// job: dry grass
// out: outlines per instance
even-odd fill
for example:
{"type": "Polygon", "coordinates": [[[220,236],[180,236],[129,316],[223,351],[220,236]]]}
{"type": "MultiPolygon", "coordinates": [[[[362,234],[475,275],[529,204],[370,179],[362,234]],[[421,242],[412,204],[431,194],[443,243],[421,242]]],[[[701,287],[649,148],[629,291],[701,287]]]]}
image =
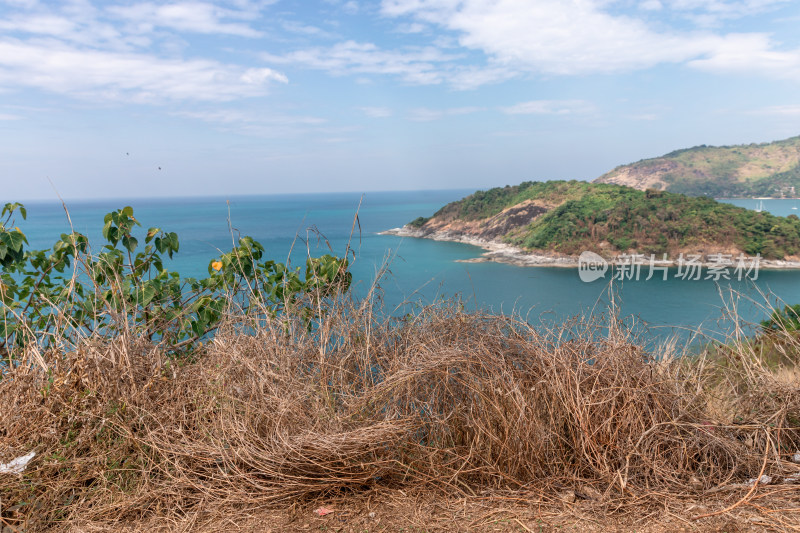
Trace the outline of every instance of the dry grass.
{"type": "MultiPolygon", "coordinates": [[[[110,343],[89,340],[66,352],[35,354],[44,364],[22,364],[0,381],[0,463],[34,450],[37,455],[22,476],[0,474],[0,521],[32,531],[63,528],[81,522],[110,525],[158,518],[178,524],[206,509],[285,509],[317,499],[352,497],[378,490],[426,492],[454,498],[479,498],[481,494],[514,492],[553,499],[563,493],[613,509],[696,498],[768,473],[776,483],[800,470],[789,458],[800,446],[800,393],[789,363],[800,353],[800,341],[788,334],[780,342],[788,358],[778,369],[764,367],[750,342],[736,343],[708,358],[679,359],[673,352],[647,353],[621,329],[577,322],[557,331],[537,330],[516,319],[461,312],[454,306],[435,306],[403,320],[377,319],[368,301],[330,310],[311,333],[299,322],[252,323],[234,315],[195,361],[177,361],[143,339],[121,337],[110,343]]],[[[733,508],[762,494],[758,487],[735,492],[733,508]]],[[[781,497],[800,501],[797,485],[786,485],[781,497]]]]}

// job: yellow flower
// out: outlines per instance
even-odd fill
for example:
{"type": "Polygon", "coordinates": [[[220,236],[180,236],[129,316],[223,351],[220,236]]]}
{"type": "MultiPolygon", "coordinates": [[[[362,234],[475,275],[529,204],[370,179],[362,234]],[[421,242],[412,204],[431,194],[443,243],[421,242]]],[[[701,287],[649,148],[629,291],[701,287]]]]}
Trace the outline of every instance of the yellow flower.
{"type": "Polygon", "coordinates": [[[214,270],[219,271],[221,270],[223,266],[222,262],[218,261],[213,261],[211,264],[211,266],[214,270]]]}

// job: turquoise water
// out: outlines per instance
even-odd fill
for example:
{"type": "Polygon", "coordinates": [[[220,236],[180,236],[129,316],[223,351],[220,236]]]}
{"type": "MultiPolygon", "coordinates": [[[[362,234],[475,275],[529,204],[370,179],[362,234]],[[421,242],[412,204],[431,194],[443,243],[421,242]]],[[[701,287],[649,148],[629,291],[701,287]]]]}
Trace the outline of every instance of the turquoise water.
{"type": "MultiPolygon", "coordinates": [[[[145,231],[152,226],[179,233],[182,248],[170,267],[188,276],[206,276],[209,261],[221,250],[228,251],[232,243],[228,214],[234,234],[250,235],[263,244],[272,258],[284,262],[294,242],[293,262],[301,263],[308,248],[315,256],[332,251],[342,255],[349,238],[357,209],[360,231],[357,224],[351,245],[357,256],[352,266],[357,292],[364,293],[387,258],[389,273],[380,282],[389,311],[405,302],[428,304],[440,298],[461,297],[468,309],[478,308],[507,313],[516,312],[535,322],[541,319],[557,323],[580,313],[605,311],[609,304],[609,287],[602,279],[593,283],[582,283],[575,269],[551,268],[526,268],[494,263],[460,263],[455,260],[478,257],[483,250],[464,244],[377,235],[381,231],[399,226],[419,216],[429,216],[448,201],[461,198],[472,190],[366,193],[358,210],[361,194],[346,193],[219,198],[73,202],[67,204],[74,227],[98,243],[104,213],[131,204],[145,231]]],[[[648,334],[658,336],[701,329],[707,333],[721,333],[731,328],[722,311],[731,289],[739,292],[739,315],[748,322],[765,319],[763,292],[771,302],[778,298],[791,303],[800,302],[800,272],[761,271],[756,281],[691,281],[676,279],[628,280],[613,287],[622,315],[648,328],[648,334]]],[[[69,231],[69,224],[60,203],[28,203],[28,221],[16,221],[26,233],[32,248],[49,248],[60,233],[69,231]]],[[[764,208],[780,216],[794,213],[795,200],[763,200],[764,208]]],[[[754,209],[759,202],[754,200],[729,200],[734,204],[754,209]]],[[[396,313],[408,311],[408,306],[397,309],[396,313]]]]}

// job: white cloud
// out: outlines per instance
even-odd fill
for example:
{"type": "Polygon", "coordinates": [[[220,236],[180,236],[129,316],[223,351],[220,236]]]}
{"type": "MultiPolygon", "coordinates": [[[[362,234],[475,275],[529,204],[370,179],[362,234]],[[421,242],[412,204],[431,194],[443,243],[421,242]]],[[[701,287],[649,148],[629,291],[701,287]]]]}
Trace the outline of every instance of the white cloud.
{"type": "MultiPolygon", "coordinates": [[[[338,43],[330,47],[316,47],[295,51],[282,55],[262,54],[261,58],[270,63],[281,64],[324,70],[335,76],[350,75],[387,75],[398,76],[407,83],[417,85],[433,85],[447,83],[460,90],[472,89],[488,83],[494,83],[512,78],[514,74],[511,70],[502,66],[478,66],[462,65],[458,62],[464,58],[464,54],[457,51],[445,52],[441,46],[408,46],[395,50],[383,49],[372,43],[363,43],[352,41],[338,43]]],[[[357,82],[368,83],[370,79],[362,77],[357,82]]]]}
{"type": "Polygon", "coordinates": [[[774,9],[783,5],[789,4],[791,0],[661,0],[669,9],[689,15],[702,16],[708,17],[708,20],[719,22],[725,19],[731,19],[749,16],[774,9]]]}
{"type": "Polygon", "coordinates": [[[644,10],[651,11],[660,11],[663,7],[662,3],[658,0],[645,0],[639,4],[639,8],[644,10]]]}
{"type": "Polygon", "coordinates": [[[777,79],[783,79],[800,82],[800,50],[778,51],[772,44],[767,36],[758,34],[742,34],[731,40],[708,57],[690,61],[689,65],[695,68],[716,73],[753,75],[777,79]]]}
{"type": "Polygon", "coordinates": [[[397,75],[410,84],[440,84],[444,78],[440,65],[451,61],[458,56],[446,54],[433,47],[411,47],[396,51],[381,49],[374,44],[346,41],[330,47],[317,47],[291,52],[285,55],[262,54],[263,59],[272,63],[298,65],[327,71],[334,75],[357,74],[378,74],[397,75]]]}
{"type": "Polygon", "coordinates": [[[217,35],[234,35],[253,38],[262,36],[261,32],[253,29],[249,24],[262,16],[260,11],[264,3],[256,4],[246,1],[228,2],[226,8],[207,2],[194,1],[163,3],[143,2],[126,5],[111,5],[96,7],[87,1],[78,1],[33,5],[27,10],[5,13],[0,22],[0,31],[46,35],[84,44],[99,43],[119,49],[124,44],[150,45],[150,41],[141,37],[154,35],[158,32],[164,37],[164,29],[178,32],[217,35]]]}
{"type": "Polygon", "coordinates": [[[4,3],[8,5],[25,8],[30,9],[36,6],[39,0],[3,0],[0,3],[4,3]]]}
{"type": "Polygon", "coordinates": [[[170,113],[174,116],[207,122],[216,126],[222,130],[233,133],[266,138],[282,138],[302,136],[312,134],[339,135],[346,131],[341,128],[327,126],[327,121],[320,117],[275,113],[260,109],[256,111],[225,108],[216,108],[191,111],[181,111],[170,113]]]}
{"type": "Polygon", "coordinates": [[[791,0],[662,0],[666,7],[671,10],[673,14],[686,19],[692,22],[699,27],[712,28],[721,26],[727,21],[749,17],[773,10],[789,3],[791,0]]]}
{"type": "Polygon", "coordinates": [[[282,23],[282,28],[289,32],[310,37],[327,38],[333,38],[337,35],[312,25],[303,24],[295,21],[286,21],[282,23]]]}
{"type": "Polygon", "coordinates": [[[410,120],[422,122],[438,120],[448,116],[456,116],[470,114],[483,110],[482,108],[476,107],[460,107],[458,108],[440,109],[418,108],[412,110],[410,116],[409,115],[410,120]]]}
{"type": "Polygon", "coordinates": [[[282,83],[288,83],[288,78],[283,74],[269,68],[249,68],[241,75],[240,80],[248,84],[257,85],[262,85],[269,81],[276,81],[282,83]]]}
{"type": "Polygon", "coordinates": [[[120,5],[94,4],[86,0],[72,0],[68,2],[31,4],[27,9],[9,9],[0,20],[0,90],[38,89],[67,96],[104,102],[163,103],[169,101],[222,101],[264,95],[270,83],[288,83],[285,75],[272,69],[252,65],[240,66],[203,58],[181,59],[183,48],[189,44],[182,37],[188,33],[256,38],[262,34],[249,26],[261,16],[261,9],[275,0],[235,0],[219,5],[205,1],[142,2],[120,5]]]}
{"type": "Polygon", "coordinates": [[[748,113],[754,115],[770,115],[777,116],[800,117],[800,104],[794,105],[787,105],[771,106],[756,110],[748,113]]]}
{"type": "Polygon", "coordinates": [[[326,3],[331,4],[337,6],[344,12],[351,15],[358,13],[360,9],[359,3],[354,0],[343,1],[341,0],[322,0],[326,3]]]}
{"type": "Polygon", "coordinates": [[[29,43],[11,39],[0,41],[0,89],[26,87],[83,98],[142,103],[161,103],[178,100],[201,101],[222,101],[264,95],[270,81],[287,82],[286,76],[267,68],[245,69],[208,60],[161,59],[150,55],[79,49],[59,42],[45,42],[29,43]]]}
{"type": "Polygon", "coordinates": [[[401,24],[397,26],[396,31],[400,33],[405,33],[410,34],[421,33],[426,30],[426,26],[420,23],[416,23],[401,24]]]}
{"type": "Polygon", "coordinates": [[[515,77],[516,73],[510,68],[503,66],[480,67],[476,66],[468,66],[466,67],[455,67],[448,72],[448,80],[456,89],[465,90],[474,89],[486,84],[501,82],[515,77]]]}
{"type": "Polygon", "coordinates": [[[25,17],[15,16],[10,17],[0,20],[0,30],[19,32],[34,33],[42,35],[60,36],[65,36],[74,33],[78,24],[64,17],[49,15],[38,15],[25,17]]]}
{"type": "Polygon", "coordinates": [[[513,115],[524,114],[553,114],[557,115],[578,114],[584,114],[592,111],[594,108],[590,103],[583,100],[535,100],[520,103],[509,107],[500,108],[504,113],[513,115]]]}
{"type": "Polygon", "coordinates": [[[140,33],[150,33],[156,28],[167,28],[179,31],[207,34],[226,34],[247,37],[260,37],[262,33],[239,21],[252,19],[256,17],[256,13],[248,10],[232,10],[220,7],[210,3],[202,2],[181,2],[166,4],[158,4],[146,2],[123,6],[112,6],[108,8],[109,12],[132,25],[140,33]],[[234,22],[229,19],[238,20],[234,22]]]}
{"type": "Polygon", "coordinates": [[[324,124],[326,120],[318,117],[281,115],[257,113],[252,113],[239,110],[227,109],[219,109],[207,111],[185,111],[172,113],[173,115],[205,121],[223,124],[240,124],[251,123],[274,124],[317,125],[324,124]]]}
{"type": "Polygon", "coordinates": [[[61,12],[52,12],[40,10],[30,13],[21,13],[7,14],[0,22],[0,32],[7,34],[17,34],[58,38],[72,43],[85,45],[96,46],[100,45],[119,50],[128,49],[133,41],[127,38],[111,25],[97,19],[97,12],[90,6],[80,5],[65,9],[61,12]]]}
{"type": "MultiPolygon", "coordinates": [[[[596,73],[616,73],[648,68],[665,63],[691,63],[693,67],[720,72],[753,72],[759,61],[766,60],[769,65],[759,67],[755,72],[775,77],[796,77],[780,73],[782,68],[793,68],[800,57],[800,50],[781,51],[762,34],[719,34],[706,31],[692,32],[653,28],[644,20],[629,15],[613,14],[604,10],[611,3],[607,0],[538,0],[534,2],[519,0],[382,0],[382,13],[390,17],[408,17],[416,21],[437,25],[456,34],[462,47],[483,52],[489,62],[484,81],[491,81],[491,73],[501,76],[525,73],[552,75],[582,75],[596,73]]],[[[778,4],[778,0],[672,0],[671,9],[694,9],[726,16],[766,9],[778,4]]]]}
{"type": "Polygon", "coordinates": [[[18,120],[22,119],[22,117],[17,115],[0,113],[0,121],[7,121],[18,120]]]}
{"type": "Polygon", "coordinates": [[[391,117],[393,114],[392,110],[386,107],[368,107],[370,106],[358,108],[364,113],[371,118],[384,118],[391,117]]]}
{"type": "Polygon", "coordinates": [[[689,59],[698,52],[694,43],[675,36],[654,34],[640,21],[630,18],[613,16],[600,11],[594,3],[587,0],[541,0],[534,3],[505,0],[491,2],[474,0],[462,2],[447,0],[389,0],[384,2],[384,12],[393,15],[412,15],[437,22],[452,30],[459,32],[461,45],[468,48],[482,50],[500,64],[526,66],[536,71],[551,74],[580,74],[596,72],[610,72],[647,67],[664,61],[675,62],[689,59]]]}
{"type": "Polygon", "coordinates": [[[643,121],[654,121],[659,119],[659,115],[652,113],[645,113],[643,114],[636,114],[627,116],[632,120],[643,121]]]}

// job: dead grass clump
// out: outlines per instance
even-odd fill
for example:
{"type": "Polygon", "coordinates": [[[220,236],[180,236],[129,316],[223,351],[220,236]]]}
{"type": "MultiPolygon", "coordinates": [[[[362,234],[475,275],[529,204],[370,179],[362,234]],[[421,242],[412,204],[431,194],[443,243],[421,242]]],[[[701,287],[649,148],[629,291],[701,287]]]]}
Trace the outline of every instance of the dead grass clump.
{"type": "Polygon", "coordinates": [[[600,330],[592,324],[575,324],[560,331],[537,330],[511,318],[465,313],[446,306],[425,309],[416,316],[397,321],[376,319],[366,304],[330,311],[310,333],[303,322],[282,321],[256,327],[245,318],[232,319],[192,362],[171,358],[145,340],[122,338],[103,344],[87,342],[71,351],[41,354],[47,365],[20,365],[0,380],[0,463],[34,450],[37,455],[22,475],[0,474],[1,520],[33,531],[80,519],[108,522],[157,516],[184,516],[204,505],[251,507],[364,491],[377,486],[475,494],[488,489],[573,490],[590,498],[619,500],[674,497],[756,477],[762,471],[778,477],[793,472],[784,454],[797,440],[797,399],[775,379],[750,366],[749,393],[765,388],[760,401],[748,396],[746,408],[753,412],[749,425],[735,427],[712,406],[719,392],[744,381],[719,379],[726,369],[703,359],[678,361],[669,353],[647,353],[620,329],[600,330]]]}

